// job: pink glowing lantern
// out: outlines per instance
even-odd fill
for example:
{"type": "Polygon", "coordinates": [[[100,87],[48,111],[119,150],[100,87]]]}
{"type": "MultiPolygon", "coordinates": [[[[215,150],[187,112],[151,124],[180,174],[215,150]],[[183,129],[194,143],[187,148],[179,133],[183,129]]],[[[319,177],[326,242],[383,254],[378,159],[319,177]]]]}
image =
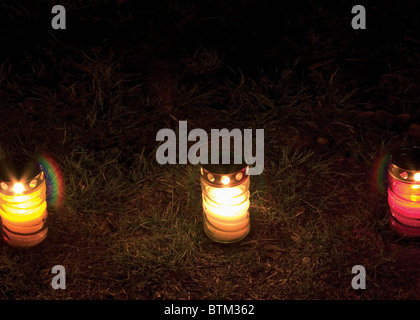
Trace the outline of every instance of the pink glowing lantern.
{"type": "Polygon", "coordinates": [[[390,224],[397,234],[408,237],[420,237],[420,147],[415,146],[410,148],[404,148],[393,154],[388,169],[388,201],[390,209],[390,224]]]}

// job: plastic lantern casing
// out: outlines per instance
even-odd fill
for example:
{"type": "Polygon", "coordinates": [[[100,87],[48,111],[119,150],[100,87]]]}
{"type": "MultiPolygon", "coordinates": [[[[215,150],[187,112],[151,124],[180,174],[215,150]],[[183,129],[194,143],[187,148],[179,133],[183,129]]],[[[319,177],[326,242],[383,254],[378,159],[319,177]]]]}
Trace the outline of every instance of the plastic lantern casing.
{"type": "Polygon", "coordinates": [[[420,237],[420,147],[412,147],[410,148],[404,148],[392,154],[390,163],[388,167],[388,201],[390,209],[390,224],[396,233],[402,236],[411,237],[420,237]]]}
{"type": "Polygon", "coordinates": [[[46,238],[48,230],[46,222],[47,218],[46,187],[46,183],[44,173],[36,162],[30,161],[23,164],[19,161],[9,162],[3,161],[0,172],[0,214],[2,222],[3,234],[4,240],[12,246],[24,248],[35,246],[41,242],[46,238]]]}
{"type": "Polygon", "coordinates": [[[201,166],[201,178],[202,200],[204,220],[204,229],[209,238],[217,242],[228,243],[235,242],[241,240],[248,235],[250,228],[249,207],[250,203],[249,198],[249,191],[250,179],[247,173],[248,166],[232,164],[227,165],[221,164],[215,165],[207,164],[201,166]]]}

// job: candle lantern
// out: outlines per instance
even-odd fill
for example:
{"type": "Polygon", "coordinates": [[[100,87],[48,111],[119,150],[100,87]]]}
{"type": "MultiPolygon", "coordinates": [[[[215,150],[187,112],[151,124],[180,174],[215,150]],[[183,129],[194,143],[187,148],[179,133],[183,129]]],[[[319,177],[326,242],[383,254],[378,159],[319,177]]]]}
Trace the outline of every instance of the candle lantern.
{"type": "Polygon", "coordinates": [[[420,147],[416,147],[404,148],[392,154],[388,169],[388,201],[390,209],[390,224],[397,234],[408,237],[420,237],[420,147]]]}
{"type": "Polygon", "coordinates": [[[46,238],[48,230],[46,222],[47,218],[46,185],[44,173],[36,161],[15,160],[2,161],[0,169],[0,214],[2,223],[3,235],[4,240],[12,246],[25,248],[34,246],[38,244],[46,238]]]}
{"type": "Polygon", "coordinates": [[[201,178],[202,200],[204,220],[204,229],[209,238],[217,242],[228,243],[238,241],[242,239],[249,233],[250,229],[249,207],[250,203],[249,198],[249,190],[250,180],[247,169],[248,165],[238,164],[220,164],[214,165],[210,164],[206,164],[201,166],[201,178]]]}

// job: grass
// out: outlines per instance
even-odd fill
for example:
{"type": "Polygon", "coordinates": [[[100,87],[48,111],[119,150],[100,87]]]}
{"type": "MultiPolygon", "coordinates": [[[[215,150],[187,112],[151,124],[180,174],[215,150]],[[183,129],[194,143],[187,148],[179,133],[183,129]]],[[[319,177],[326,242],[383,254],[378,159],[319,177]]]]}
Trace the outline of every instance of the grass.
{"type": "MultiPolygon", "coordinates": [[[[348,64],[339,62],[344,54],[338,45],[351,40],[346,32],[343,39],[323,29],[304,28],[321,47],[310,57],[309,38],[284,39],[285,57],[279,57],[268,46],[265,57],[277,57],[280,62],[271,68],[248,63],[253,54],[234,61],[234,42],[214,47],[210,36],[197,45],[193,40],[171,57],[166,56],[172,45],[154,39],[174,26],[175,36],[194,34],[191,24],[204,28],[207,22],[217,26],[232,13],[230,5],[225,8],[226,16],[203,17],[203,12],[178,0],[164,10],[141,8],[129,1],[116,13],[108,12],[101,21],[116,23],[116,29],[129,32],[123,38],[136,35],[130,27],[136,19],[119,11],[141,16],[148,10],[162,21],[170,16],[169,24],[155,34],[143,29],[136,36],[145,36],[143,44],[122,41],[117,47],[114,36],[100,44],[85,38],[76,43],[70,31],[63,36],[58,33],[39,44],[39,49],[23,49],[26,58],[7,56],[0,67],[2,127],[0,134],[0,158],[19,151],[31,155],[44,150],[52,155],[61,168],[65,183],[65,201],[61,207],[49,207],[49,234],[46,240],[34,248],[18,250],[0,242],[0,299],[262,299],[418,299],[420,266],[418,242],[398,237],[389,227],[386,195],[375,183],[377,166],[384,155],[398,145],[416,141],[408,132],[409,125],[419,121],[415,101],[406,99],[400,86],[383,93],[389,79],[404,81],[407,96],[414,97],[415,76],[404,73],[417,62],[390,61],[399,68],[384,75],[381,82],[369,82],[351,71],[348,64]],[[188,120],[188,129],[235,128],[263,128],[265,132],[265,168],[261,175],[251,177],[251,232],[242,242],[228,245],[214,243],[204,234],[198,165],[159,165],[155,159],[157,131],[163,128],[177,129],[179,120],[188,120]],[[67,272],[67,290],[53,290],[51,268],[57,264],[63,265],[67,272]],[[351,286],[353,265],[364,265],[367,273],[367,290],[354,290],[351,286]],[[394,107],[389,121],[374,112],[385,109],[381,103],[392,96],[394,107]],[[399,123],[396,117],[400,114],[410,114],[410,123],[399,123]],[[323,56],[336,53],[333,63],[323,56]],[[326,45],[331,51],[320,50],[326,45]]],[[[324,13],[330,23],[342,28],[344,22],[337,22],[327,6],[324,13]]],[[[18,5],[7,7],[9,14],[26,12],[18,5]]],[[[81,5],[68,6],[72,9],[89,16],[81,5]]],[[[398,47],[409,57],[415,49],[398,47]]],[[[291,26],[305,28],[297,19],[291,26]]],[[[364,66],[364,59],[354,58],[360,66],[364,66]]],[[[254,8],[244,0],[245,10],[254,8]]]]}

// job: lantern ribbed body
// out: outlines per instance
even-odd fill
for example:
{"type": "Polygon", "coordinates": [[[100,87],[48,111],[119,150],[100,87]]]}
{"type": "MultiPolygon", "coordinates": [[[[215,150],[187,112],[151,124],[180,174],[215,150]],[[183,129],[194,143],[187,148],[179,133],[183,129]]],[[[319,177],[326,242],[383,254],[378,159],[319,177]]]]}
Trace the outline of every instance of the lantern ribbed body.
{"type": "Polygon", "coordinates": [[[413,180],[417,171],[405,170],[391,163],[388,172],[388,202],[390,209],[390,224],[397,234],[410,237],[420,237],[420,181],[413,180]]]}
{"type": "Polygon", "coordinates": [[[46,223],[47,218],[46,185],[42,172],[38,178],[36,186],[32,188],[28,186],[25,188],[28,190],[21,194],[7,194],[0,191],[0,215],[2,220],[3,230],[3,235],[6,242],[15,247],[31,247],[37,245],[46,238],[48,230],[46,223]]]}
{"type": "Polygon", "coordinates": [[[239,241],[245,237],[250,232],[250,221],[248,209],[250,204],[249,197],[249,188],[250,180],[248,175],[240,183],[231,187],[225,187],[215,186],[207,182],[205,179],[201,178],[202,195],[204,219],[204,228],[207,235],[214,241],[226,243],[239,241]]]}

